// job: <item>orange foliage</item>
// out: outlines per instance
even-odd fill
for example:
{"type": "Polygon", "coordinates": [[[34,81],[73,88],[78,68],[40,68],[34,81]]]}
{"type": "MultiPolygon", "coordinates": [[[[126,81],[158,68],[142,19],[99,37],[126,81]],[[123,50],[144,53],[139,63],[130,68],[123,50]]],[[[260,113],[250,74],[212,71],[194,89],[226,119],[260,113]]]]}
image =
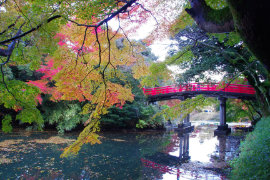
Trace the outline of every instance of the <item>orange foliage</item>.
{"type": "MultiPolygon", "coordinates": [[[[73,153],[78,151],[83,143],[98,143],[97,135],[94,132],[98,130],[98,123],[94,123],[99,119],[101,115],[108,113],[107,109],[114,105],[120,108],[124,105],[126,101],[133,101],[134,97],[128,84],[124,85],[111,82],[111,79],[116,78],[126,82],[125,76],[121,69],[124,68],[132,70],[134,77],[139,78],[143,75],[147,75],[147,67],[144,62],[144,60],[140,53],[144,48],[140,43],[124,41],[124,48],[118,49],[114,40],[124,37],[110,30],[106,31],[99,28],[96,30],[93,28],[86,29],[70,23],[62,27],[60,32],[54,37],[59,40],[58,44],[59,48],[51,57],[47,57],[47,62],[38,71],[45,74],[40,80],[27,82],[39,87],[42,93],[51,94],[51,100],[55,101],[62,100],[75,100],[88,102],[83,109],[83,114],[90,114],[89,120],[84,124],[90,127],[84,131],[73,146],[67,148],[65,154],[73,153]],[[50,82],[54,82],[54,86],[49,86],[50,82]]],[[[76,20],[80,23],[85,23],[78,19],[76,20]]]]}

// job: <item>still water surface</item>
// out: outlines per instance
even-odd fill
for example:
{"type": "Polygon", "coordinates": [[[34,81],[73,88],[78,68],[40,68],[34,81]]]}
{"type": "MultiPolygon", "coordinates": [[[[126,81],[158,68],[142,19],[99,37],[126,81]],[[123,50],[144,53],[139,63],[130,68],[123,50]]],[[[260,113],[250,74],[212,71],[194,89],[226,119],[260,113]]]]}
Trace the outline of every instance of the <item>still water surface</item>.
{"type": "MultiPolygon", "coordinates": [[[[118,180],[129,179],[164,179],[169,180],[184,179],[227,179],[228,166],[225,162],[230,160],[237,155],[240,141],[243,137],[241,133],[236,132],[226,137],[214,137],[214,132],[216,125],[200,122],[195,125],[194,131],[190,133],[160,132],[153,131],[149,132],[109,133],[101,133],[102,144],[98,145],[85,145],[77,156],[63,159],[59,157],[63,149],[68,144],[63,144],[64,140],[55,133],[50,132],[36,133],[14,133],[9,135],[1,134],[0,139],[0,179],[53,179],[57,180],[64,179],[82,179],[86,180],[93,179],[114,179],[118,180]],[[42,141],[42,139],[48,139],[48,141],[42,141]]],[[[74,134],[64,136],[67,140],[77,138],[74,134]]]]}

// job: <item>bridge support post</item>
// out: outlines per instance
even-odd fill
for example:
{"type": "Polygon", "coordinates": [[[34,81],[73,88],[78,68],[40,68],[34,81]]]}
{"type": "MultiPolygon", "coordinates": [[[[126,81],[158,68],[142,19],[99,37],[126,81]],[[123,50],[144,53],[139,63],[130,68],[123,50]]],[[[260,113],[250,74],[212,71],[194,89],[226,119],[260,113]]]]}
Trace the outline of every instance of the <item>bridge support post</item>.
{"type": "MultiPolygon", "coordinates": [[[[181,132],[190,132],[194,130],[194,126],[191,126],[190,118],[190,114],[187,114],[185,118],[184,118],[182,123],[178,124],[178,128],[174,130],[181,132]]],[[[185,96],[183,96],[179,98],[182,102],[183,101],[187,99],[189,97],[185,96]]]]}
{"type": "Polygon", "coordinates": [[[226,135],[230,133],[232,131],[230,130],[232,129],[228,128],[228,124],[226,124],[226,102],[227,98],[223,97],[219,97],[220,103],[220,124],[216,130],[214,131],[214,135],[226,135]]]}

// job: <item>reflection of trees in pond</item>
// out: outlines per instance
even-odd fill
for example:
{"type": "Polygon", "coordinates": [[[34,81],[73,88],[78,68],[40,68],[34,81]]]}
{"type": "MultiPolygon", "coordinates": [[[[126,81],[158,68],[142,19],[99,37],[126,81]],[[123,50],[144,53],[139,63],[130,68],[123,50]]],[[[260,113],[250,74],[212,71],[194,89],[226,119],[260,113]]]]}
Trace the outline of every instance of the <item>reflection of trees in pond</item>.
{"type": "Polygon", "coordinates": [[[180,142],[178,136],[178,134],[176,133],[171,135],[170,143],[168,144],[163,152],[166,153],[177,151],[176,150],[180,147],[178,146],[180,142]]]}
{"type": "MultiPolygon", "coordinates": [[[[29,149],[20,148],[22,145],[12,143],[14,151],[5,152],[6,155],[14,161],[9,164],[0,164],[0,175],[1,179],[6,179],[8,178],[15,179],[19,177],[24,177],[36,179],[44,178],[47,179],[56,179],[52,177],[68,179],[66,178],[74,179],[78,179],[78,177],[84,177],[86,180],[90,175],[90,179],[94,178],[107,179],[107,178],[118,179],[121,177],[127,177],[127,179],[134,177],[140,177],[141,168],[140,159],[140,154],[138,142],[136,139],[135,134],[130,134],[126,137],[124,135],[114,134],[106,135],[101,145],[85,145],[80,153],[76,156],[62,159],[61,157],[60,159],[61,149],[67,145],[57,144],[35,143],[41,141],[35,137],[28,137],[18,142],[22,143],[25,148],[29,147],[29,149]],[[110,139],[118,139],[119,137],[125,141],[115,141],[110,139]],[[19,148],[19,152],[15,150],[19,148]]],[[[51,139],[46,136],[43,136],[44,139],[51,139]]]]}
{"type": "Polygon", "coordinates": [[[170,132],[168,133],[163,133],[165,132],[159,133],[155,133],[151,132],[149,133],[143,133],[136,136],[136,138],[138,141],[140,148],[142,156],[145,155],[149,155],[153,154],[157,152],[166,151],[166,148],[169,146],[173,146],[172,143],[172,139],[173,141],[174,134],[170,132]]]}
{"type": "MultiPolygon", "coordinates": [[[[180,137],[175,133],[153,132],[144,132],[142,133],[102,133],[102,144],[93,146],[89,145],[84,145],[81,152],[76,156],[63,159],[59,158],[62,149],[67,145],[63,144],[43,144],[38,143],[32,139],[41,139],[41,136],[30,136],[25,138],[21,136],[16,137],[18,141],[24,145],[24,147],[29,147],[29,151],[22,152],[22,147],[19,152],[11,151],[6,154],[8,158],[15,157],[18,161],[8,164],[0,165],[0,175],[1,179],[15,179],[19,176],[36,177],[33,179],[39,179],[42,177],[49,179],[71,179],[77,177],[81,177],[95,179],[105,179],[109,178],[114,179],[135,179],[156,179],[163,177],[164,172],[143,166],[141,158],[154,162],[160,168],[172,167],[177,168],[180,163],[181,168],[186,170],[191,179],[200,174],[202,169],[201,165],[197,168],[192,162],[181,164],[179,157],[188,157],[188,148],[189,143],[184,134],[180,137]],[[180,148],[182,151],[182,155],[178,154],[172,157],[169,152],[174,152],[180,148]]],[[[53,139],[46,135],[42,139],[48,139],[49,142],[53,139]]],[[[231,140],[227,140],[227,150],[230,150],[229,147],[231,140]]],[[[11,139],[15,137],[9,137],[5,139],[11,139]]],[[[215,156],[219,157],[219,153],[215,156]]],[[[229,152],[226,152],[226,157],[229,152]]],[[[0,138],[4,141],[3,137],[0,138]]]]}

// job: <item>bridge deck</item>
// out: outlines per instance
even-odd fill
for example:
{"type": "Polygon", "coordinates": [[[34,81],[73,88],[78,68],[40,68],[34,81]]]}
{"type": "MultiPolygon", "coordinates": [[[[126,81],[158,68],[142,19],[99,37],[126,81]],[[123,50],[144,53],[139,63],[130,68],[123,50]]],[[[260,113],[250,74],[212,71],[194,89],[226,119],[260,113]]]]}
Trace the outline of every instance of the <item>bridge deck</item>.
{"type": "Polygon", "coordinates": [[[177,86],[169,86],[150,88],[143,88],[144,94],[149,97],[148,98],[149,101],[157,101],[173,99],[180,99],[183,97],[193,97],[200,94],[203,94],[210,97],[225,97],[230,98],[247,99],[251,99],[255,98],[255,93],[256,93],[255,89],[251,86],[250,85],[234,84],[220,86],[219,84],[204,84],[192,83],[190,84],[183,85],[177,86]]]}

